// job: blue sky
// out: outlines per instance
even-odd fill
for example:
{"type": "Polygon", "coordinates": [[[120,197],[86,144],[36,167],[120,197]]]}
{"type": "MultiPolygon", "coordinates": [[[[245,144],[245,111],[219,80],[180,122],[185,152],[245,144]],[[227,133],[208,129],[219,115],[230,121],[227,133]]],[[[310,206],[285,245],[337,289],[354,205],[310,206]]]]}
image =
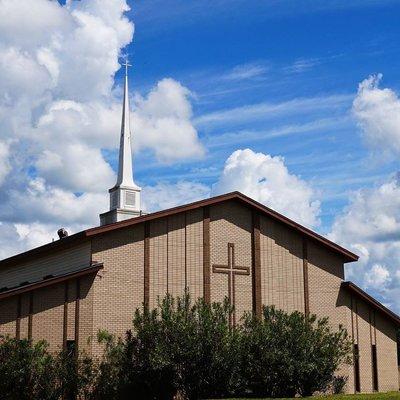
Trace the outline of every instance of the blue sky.
{"type": "Polygon", "coordinates": [[[134,151],[134,176],[143,189],[144,208],[149,211],[173,206],[227,191],[238,190],[325,235],[360,255],[360,261],[349,266],[346,277],[356,282],[390,307],[400,311],[400,68],[400,24],[400,0],[211,0],[103,0],[36,1],[33,9],[31,0],[0,1],[0,229],[0,259],[50,241],[60,226],[74,232],[99,224],[98,214],[108,209],[108,189],[115,184],[121,115],[122,75],[120,64],[126,54],[134,66],[129,70],[134,151]]]}
{"type": "MultiPolygon", "coordinates": [[[[238,148],[250,148],[254,151],[283,156],[290,171],[308,181],[321,194],[321,231],[328,233],[334,217],[348,201],[348,190],[355,190],[382,180],[399,165],[371,160],[359,134],[359,130],[351,114],[351,106],[359,83],[373,73],[383,73],[385,85],[397,90],[399,82],[400,49],[399,1],[299,1],[294,3],[290,1],[167,1],[145,0],[129,2],[131,9],[127,16],[135,22],[135,40],[124,49],[135,65],[130,71],[131,89],[144,93],[158,80],[168,76],[175,79],[191,90],[195,125],[207,151],[206,158],[183,163],[162,165],[151,163],[151,157],[138,155],[135,160],[137,180],[142,184],[189,179],[211,184],[215,181],[227,157],[238,148]],[[289,109],[278,114],[267,113],[251,117],[226,118],[219,122],[201,122],[202,117],[209,114],[239,108],[265,103],[273,105],[306,98],[332,100],[325,106],[311,106],[304,110],[289,109]],[[290,126],[298,126],[287,133],[275,132],[290,126]]],[[[122,77],[118,72],[116,82],[122,77]]]]}

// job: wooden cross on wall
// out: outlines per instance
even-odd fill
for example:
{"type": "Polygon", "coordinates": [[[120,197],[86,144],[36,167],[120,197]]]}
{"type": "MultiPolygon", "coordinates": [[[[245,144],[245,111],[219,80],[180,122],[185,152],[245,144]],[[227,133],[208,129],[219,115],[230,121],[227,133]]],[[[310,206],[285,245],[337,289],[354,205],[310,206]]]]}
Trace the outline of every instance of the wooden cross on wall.
{"type": "Polygon", "coordinates": [[[233,308],[233,312],[230,314],[229,321],[231,325],[235,325],[235,275],[250,275],[250,267],[240,266],[235,265],[235,254],[234,243],[228,243],[228,265],[217,264],[213,264],[212,269],[214,273],[228,274],[228,297],[230,304],[233,308]]]}

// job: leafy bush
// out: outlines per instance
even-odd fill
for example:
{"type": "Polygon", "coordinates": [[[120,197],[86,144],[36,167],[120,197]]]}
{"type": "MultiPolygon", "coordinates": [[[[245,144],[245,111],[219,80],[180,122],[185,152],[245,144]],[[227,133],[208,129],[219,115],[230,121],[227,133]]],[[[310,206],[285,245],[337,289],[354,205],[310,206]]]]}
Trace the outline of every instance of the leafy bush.
{"type": "Polygon", "coordinates": [[[346,381],[344,377],[335,377],[335,372],[340,364],[350,361],[351,344],[345,330],[341,326],[337,332],[331,329],[326,318],[319,319],[296,312],[290,314],[266,306],[261,320],[247,314],[241,324],[235,327],[229,327],[229,317],[232,310],[228,302],[208,304],[200,299],[193,303],[187,293],[181,298],[165,297],[156,309],[136,310],[133,321],[133,326],[121,340],[101,330],[98,338],[104,345],[104,355],[99,361],[82,354],[77,357],[66,352],[50,353],[46,343],[0,337],[0,392],[3,400],[25,399],[56,400],[60,399],[115,400],[131,399],[133,394],[138,399],[170,400],[176,396],[181,399],[218,398],[241,395],[279,397],[305,396],[330,389],[336,392],[342,391],[346,381]]]}
{"type": "Polygon", "coordinates": [[[334,374],[341,363],[351,362],[349,357],[351,346],[346,330],[341,326],[337,332],[332,331],[327,318],[317,319],[315,315],[307,316],[299,312],[286,313],[273,307],[264,307],[263,319],[259,320],[250,315],[245,318],[242,330],[242,370],[246,381],[246,385],[255,395],[273,397],[292,397],[297,394],[301,396],[309,396],[316,392],[322,392],[328,390],[334,379],[334,374]]]}
{"type": "Polygon", "coordinates": [[[89,399],[96,374],[96,369],[89,357],[82,355],[78,358],[72,357],[64,351],[57,354],[50,353],[47,344],[43,341],[33,343],[26,339],[19,340],[5,336],[0,336],[0,391],[2,399],[11,400],[37,399],[44,400],[56,400],[62,398],[76,398],[89,399]]]}
{"type": "Polygon", "coordinates": [[[50,390],[48,377],[53,375],[53,359],[47,350],[47,345],[43,342],[39,342],[32,346],[28,340],[18,340],[2,336],[0,338],[0,392],[4,398],[12,400],[38,398],[40,396],[44,399],[51,398],[47,395],[50,390]]]}
{"type": "Polygon", "coordinates": [[[344,389],[346,384],[348,380],[348,377],[346,376],[335,376],[332,381],[332,393],[335,394],[340,394],[344,393],[344,389]]]}
{"type": "Polygon", "coordinates": [[[132,392],[138,393],[140,398],[157,399],[170,399],[178,393],[183,398],[194,399],[208,397],[221,396],[229,392],[233,370],[237,367],[238,354],[233,345],[234,333],[229,327],[228,320],[230,309],[228,301],[221,304],[216,303],[209,305],[202,300],[192,303],[188,294],[183,297],[175,299],[168,295],[159,303],[159,309],[136,311],[133,323],[135,335],[129,330],[124,341],[113,342],[109,340],[106,359],[120,366],[118,380],[121,386],[117,391],[120,398],[128,398],[132,392]]]}
{"type": "Polygon", "coordinates": [[[93,393],[93,389],[96,383],[98,374],[98,367],[91,357],[81,352],[78,357],[72,355],[67,351],[62,351],[52,356],[54,357],[53,368],[53,388],[55,388],[56,397],[52,397],[50,398],[76,399],[74,398],[88,400],[94,398],[93,393]]]}

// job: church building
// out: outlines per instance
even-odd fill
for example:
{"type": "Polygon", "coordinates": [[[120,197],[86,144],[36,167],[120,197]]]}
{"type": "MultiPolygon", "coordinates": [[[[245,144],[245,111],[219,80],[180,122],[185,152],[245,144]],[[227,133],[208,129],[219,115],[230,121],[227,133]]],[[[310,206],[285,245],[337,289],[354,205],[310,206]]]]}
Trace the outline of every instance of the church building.
{"type": "Polygon", "coordinates": [[[130,328],[135,309],[144,305],[156,307],[158,298],[168,293],[174,296],[182,295],[187,288],[193,298],[203,297],[208,302],[222,301],[227,296],[235,309],[231,324],[239,323],[241,315],[247,310],[261,316],[263,305],[273,305],[288,312],[296,310],[328,318],[334,329],[341,324],[347,329],[353,341],[354,364],[342,367],[340,374],[348,376],[347,393],[399,390],[399,371],[396,333],[400,326],[400,317],[395,314],[354,284],[345,280],[344,264],[358,261],[357,255],[242,194],[235,192],[148,214],[141,210],[141,190],[133,178],[129,109],[128,78],[125,72],[125,80],[117,185],[109,190],[110,210],[100,215],[100,225],[69,236],[63,230],[58,231],[61,239],[0,261],[0,334],[35,340],[45,339],[54,350],[71,346],[99,356],[102,350],[95,337],[101,328],[121,337],[130,328]]]}

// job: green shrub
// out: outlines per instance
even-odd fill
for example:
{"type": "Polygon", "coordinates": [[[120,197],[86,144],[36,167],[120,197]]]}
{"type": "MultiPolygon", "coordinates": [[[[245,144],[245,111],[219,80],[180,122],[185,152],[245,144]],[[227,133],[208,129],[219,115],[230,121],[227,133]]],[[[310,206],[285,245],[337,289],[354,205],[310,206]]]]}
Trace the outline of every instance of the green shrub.
{"type": "Polygon", "coordinates": [[[7,400],[51,400],[66,399],[121,400],[133,398],[155,400],[170,400],[177,395],[182,399],[218,398],[241,395],[276,397],[306,396],[329,389],[340,393],[346,381],[344,377],[334,377],[339,364],[350,361],[351,342],[342,326],[336,331],[332,330],[326,318],[319,319],[296,312],[289,314],[271,307],[264,308],[263,317],[259,320],[248,313],[237,327],[229,327],[229,317],[232,310],[228,302],[208,304],[200,299],[192,303],[189,294],[175,299],[168,295],[160,301],[156,309],[136,310],[132,327],[123,338],[116,338],[104,331],[99,332],[98,338],[104,345],[104,356],[99,360],[94,360],[84,354],[73,355],[66,352],[50,353],[45,342],[34,343],[0,336],[0,388],[1,398],[7,400]]]}
{"type": "Polygon", "coordinates": [[[47,346],[45,342],[39,342],[33,345],[27,340],[19,340],[12,338],[0,336],[0,392],[5,400],[14,400],[34,399],[39,398],[48,399],[52,399],[52,378],[54,374],[54,369],[53,364],[54,360],[47,350],[47,346]]]}
{"type": "Polygon", "coordinates": [[[348,380],[348,377],[346,376],[335,376],[332,381],[332,393],[335,394],[343,394],[345,386],[348,380]]]}
{"type": "Polygon", "coordinates": [[[66,399],[83,399],[88,400],[93,398],[93,390],[95,386],[98,374],[98,367],[91,357],[81,352],[78,357],[75,356],[66,351],[62,351],[54,355],[53,369],[54,373],[53,381],[57,399],[61,398],[66,399]]]}
{"type": "Polygon", "coordinates": [[[57,400],[61,398],[75,398],[90,399],[96,376],[96,368],[91,359],[82,354],[78,359],[62,351],[55,354],[50,353],[47,344],[43,341],[33,343],[26,339],[19,340],[5,336],[0,336],[0,388],[1,398],[7,400],[32,400],[57,400]]]}
{"type": "Polygon", "coordinates": [[[324,392],[331,386],[334,379],[334,374],[341,363],[350,362],[349,353],[350,355],[351,344],[346,331],[343,327],[339,327],[338,331],[333,331],[329,325],[327,318],[317,319],[315,315],[307,316],[299,312],[286,313],[273,307],[265,307],[262,320],[257,319],[250,315],[245,318],[242,330],[242,344],[241,348],[242,360],[242,370],[246,380],[246,386],[256,395],[270,397],[292,397],[296,395],[309,396],[316,392],[324,392]]]}
{"type": "MultiPolygon", "coordinates": [[[[136,311],[133,323],[134,333],[128,332],[123,342],[108,342],[108,354],[117,354],[119,368],[118,379],[120,386],[117,391],[120,398],[128,398],[131,392],[138,393],[139,398],[158,399],[170,399],[178,393],[184,398],[191,399],[219,396],[227,394],[232,383],[233,370],[237,367],[238,354],[232,340],[235,336],[228,323],[230,308],[228,302],[210,305],[201,300],[191,304],[190,296],[187,294],[181,298],[174,299],[168,295],[159,303],[159,309],[136,311]]],[[[111,360],[116,358],[109,355],[105,358],[111,360]]]]}

